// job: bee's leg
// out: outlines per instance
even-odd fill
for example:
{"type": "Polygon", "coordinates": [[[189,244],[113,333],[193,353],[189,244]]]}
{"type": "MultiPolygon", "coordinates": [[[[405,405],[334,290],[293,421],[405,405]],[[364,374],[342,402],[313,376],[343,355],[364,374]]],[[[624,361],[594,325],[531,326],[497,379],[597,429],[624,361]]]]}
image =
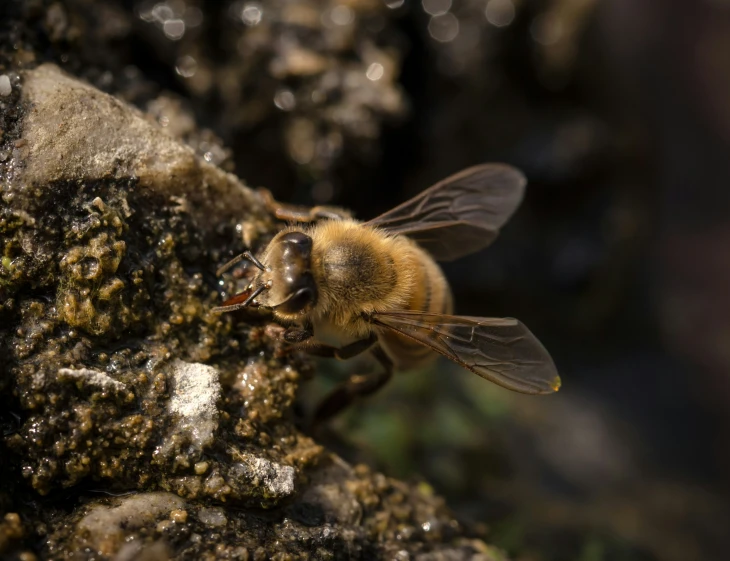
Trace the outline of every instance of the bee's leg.
{"type": "Polygon", "coordinates": [[[216,271],[216,276],[219,277],[225,272],[241,261],[245,259],[251,262],[258,268],[263,271],[265,268],[263,264],[256,258],[250,250],[247,250],[242,253],[236,256],[230,260],[218,269],[216,271]]]}
{"type": "Polygon", "coordinates": [[[282,337],[287,342],[293,344],[301,344],[307,341],[313,337],[314,333],[312,326],[308,325],[303,326],[295,326],[287,328],[282,337]]]}
{"type": "Polygon", "coordinates": [[[280,220],[303,223],[315,222],[322,219],[341,220],[353,216],[347,211],[338,207],[324,206],[317,206],[309,208],[283,204],[275,200],[271,192],[263,188],[259,188],[258,191],[261,195],[264,201],[266,208],[280,220]]]}
{"type": "Polygon", "coordinates": [[[341,384],[326,397],[316,409],[313,421],[317,424],[330,418],[348,406],[358,397],[372,394],[382,387],[392,376],[392,362],[377,344],[377,335],[373,332],[369,337],[355,341],[339,348],[315,341],[310,341],[314,334],[311,326],[306,325],[302,327],[291,327],[286,330],[283,335],[284,340],[307,353],[315,356],[345,360],[359,355],[368,350],[372,352],[383,368],[374,372],[363,375],[353,375],[345,382],[341,384]]]}
{"type": "Polygon", "coordinates": [[[342,347],[336,347],[312,340],[314,333],[311,325],[289,327],[283,334],[283,338],[286,342],[291,343],[294,349],[303,351],[311,355],[326,358],[336,358],[342,360],[346,360],[367,351],[377,341],[377,337],[374,332],[367,338],[355,341],[342,347]]]}
{"type": "Polygon", "coordinates": [[[392,378],[393,368],[393,363],[378,345],[372,347],[371,351],[382,366],[382,370],[377,370],[371,373],[363,375],[352,375],[348,380],[337,387],[320,403],[315,412],[313,422],[316,425],[331,418],[353,403],[357,398],[371,395],[384,386],[392,378]]]}
{"type": "Polygon", "coordinates": [[[361,354],[371,348],[378,339],[374,332],[368,337],[348,344],[342,347],[336,347],[322,343],[306,341],[301,344],[301,350],[311,355],[326,358],[336,358],[342,360],[347,360],[361,354]]]}

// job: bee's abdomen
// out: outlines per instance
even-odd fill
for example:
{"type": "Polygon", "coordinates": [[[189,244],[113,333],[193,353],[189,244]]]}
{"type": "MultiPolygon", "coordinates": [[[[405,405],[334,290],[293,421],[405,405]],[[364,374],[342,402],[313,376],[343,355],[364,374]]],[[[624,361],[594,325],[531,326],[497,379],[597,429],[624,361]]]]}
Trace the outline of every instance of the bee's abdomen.
{"type": "Polygon", "coordinates": [[[439,266],[429,257],[421,261],[420,273],[417,277],[409,304],[409,311],[419,311],[440,314],[451,314],[453,310],[453,302],[451,292],[448,284],[439,266]]]}
{"type": "MultiPolygon", "coordinates": [[[[440,268],[428,255],[419,260],[420,265],[414,279],[413,288],[407,310],[417,312],[426,312],[444,315],[450,315],[453,311],[453,301],[450,289],[440,268]]],[[[380,342],[386,352],[393,360],[398,369],[405,370],[416,368],[430,361],[435,357],[435,353],[427,347],[420,343],[391,331],[384,331],[379,334],[380,342]]]]}

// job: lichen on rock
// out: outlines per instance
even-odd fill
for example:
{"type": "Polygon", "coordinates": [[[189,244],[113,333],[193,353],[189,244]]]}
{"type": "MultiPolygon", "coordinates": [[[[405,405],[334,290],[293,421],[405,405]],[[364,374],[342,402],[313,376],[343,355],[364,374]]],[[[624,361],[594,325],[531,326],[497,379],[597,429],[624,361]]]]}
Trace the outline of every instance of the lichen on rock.
{"type": "Polygon", "coordinates": [[[257,194],[235,177],[197,156],[196,151],[138,110],[47,63],[21,71],[11,93],[16,136],[0,140],[0,151],[13,146],[10,157],[0,164],[0,310],[0,397],[4,405],[2,446],[11,453],[0,473],[15,489],[0,491],[0,555],[32,550],[42,558],[140,559],[144,558],[331,559],[380,557],[402,559],[498,559],[498,554],[460,525],[439,498],[421,486],[398,482],[363,467],[351,467],[300,430],[293,407],[300,378],[312,366],[283,346],[277,329],[265,316],[217,315],[209,311],[242,282],[228,274],[221,283],[212,272],[245,244],[262,245],[280,228],[257,194]]]}
{"type": "MultiPolygon", "coordinates": [[[[217,407],[221,392],[219,380],[219,373],[215,368],[199,363],[186,363],[176,359],[170,366],[169,380],[170,384],[170,396],[168,404],[168,412],[176,421],[172,430],[177,435],[186,434],[192,448],[200,454],[212,444],[218,424],[219,411],[217,407]]],[[[166,446],[162,445],[157,451],[161,455],[165,455],[166,446]]],[[[167,435],[167,442],[172,441],[175,436],[167,435]]]]}

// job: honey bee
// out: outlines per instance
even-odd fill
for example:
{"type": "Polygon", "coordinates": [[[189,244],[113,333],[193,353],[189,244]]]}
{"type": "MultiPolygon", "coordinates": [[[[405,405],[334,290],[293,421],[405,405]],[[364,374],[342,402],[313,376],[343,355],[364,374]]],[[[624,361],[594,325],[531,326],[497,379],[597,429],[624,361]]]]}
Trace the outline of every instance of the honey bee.
{"type": "Polygon", "coordinates": [[[369,350],[383,367],[368,375],[353,375],[326,397],[315,414],[315,421],[329,418],[360,396],[371,394],[388,382],[394,370],[409,370],[428,363],[440,354],[480,376],[510,390],[528,394],[547,394],[558,390],[561,382],[551,357],[534,335],[520,321],[510,318],[485,318],[453,315],[452,292],[437,261],[450,261],[487,247],[520,204],[527,180],[519,170],[504,164],[484,164],[466,169],[433,185],[410,200],[368,222],[359,222],[342,210],[331,207],[299,209],[278,204],[267,192],[268,203],[277,217],[292,223],[276,235],[258,258],[247,251],[219,269],[218,275],[244,258],[259,268],[247,289],[214,309],[220,313],[252,305],[271,310],[275,319],[287,327],[283,338],[314,355],[347,359],[369,350]]]}

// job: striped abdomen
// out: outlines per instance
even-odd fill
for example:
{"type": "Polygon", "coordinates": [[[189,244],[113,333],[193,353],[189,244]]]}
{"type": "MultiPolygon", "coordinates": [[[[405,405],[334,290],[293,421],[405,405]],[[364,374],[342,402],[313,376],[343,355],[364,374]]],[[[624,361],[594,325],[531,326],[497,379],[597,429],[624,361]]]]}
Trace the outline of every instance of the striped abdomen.
{"type": "MultiPolygon", "coordinates": [[[[449,315],[453,312],[453,300],[449,286],[440,268],[429,255],[418,247],[414,247],[413,251],[423,254],[418,259],[419,266],[414,273],[414,283],[407,310],[449,315]]],[[[394,362],[397,369],[402,370],[412,369],[421,366],[435,358],[435,353],[427,347],[409,338],[388,330],[382,330],[378,335],[381,346],[394,362]]]]}

